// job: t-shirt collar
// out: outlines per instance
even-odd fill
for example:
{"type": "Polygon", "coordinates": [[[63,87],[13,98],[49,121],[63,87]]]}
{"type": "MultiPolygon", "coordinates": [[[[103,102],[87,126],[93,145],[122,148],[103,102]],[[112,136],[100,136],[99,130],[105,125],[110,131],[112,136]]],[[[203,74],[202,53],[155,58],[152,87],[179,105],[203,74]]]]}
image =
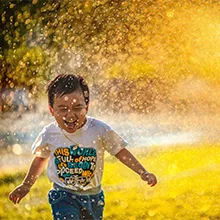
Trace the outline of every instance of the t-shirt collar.
{"type": "Polygon", "coordinates": [[[56,124],[57,126],[60,131],[62,130],[62,134],[63,133],[67,135],[73,135],[83,132],[81,131],[85,131],[89,126],[91,119],[91,117],[87,116],[86,117],[86,122],[81,128],[77,129],[74,133],[70,133],[66,131],[63,129],[61,129],[57,123],[56,121],[56,124]]]}

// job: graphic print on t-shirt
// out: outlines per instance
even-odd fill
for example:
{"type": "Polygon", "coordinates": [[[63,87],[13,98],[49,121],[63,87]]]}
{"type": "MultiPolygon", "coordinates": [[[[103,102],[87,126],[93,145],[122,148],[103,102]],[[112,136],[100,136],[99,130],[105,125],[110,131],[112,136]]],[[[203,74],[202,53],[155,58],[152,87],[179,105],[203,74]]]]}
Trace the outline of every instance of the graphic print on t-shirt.
{"type": "Polygon", "coordinates": [[[94,175],[94,171],[96,166],[96,160],[97,156],[96,149],[92,148],[83,148],[76,145],[74,145],[64,148],[57,148],[54,153],[55,158],[54,161],[55,164],[57,169],[57,174],[59,178],[65,185],[70,186],[74,186],[83,187],[90,183],[90,182],[94,175]]]}

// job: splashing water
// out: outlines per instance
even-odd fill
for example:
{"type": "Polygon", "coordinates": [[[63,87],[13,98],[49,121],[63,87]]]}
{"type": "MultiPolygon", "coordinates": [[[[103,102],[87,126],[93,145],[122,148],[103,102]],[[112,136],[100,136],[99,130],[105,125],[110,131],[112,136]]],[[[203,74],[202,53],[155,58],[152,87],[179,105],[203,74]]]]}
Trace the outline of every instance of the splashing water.
{"type": "MultiPolygon", "coordinates": [[[[31,87],[33,96],[42,89],[46,81],[63,70],[83,74],[91,86],[91,115],[97,116],[107,122],[123,136],[133,146],[171,145],[176,144],[192,143],[206,139],[217,142],[220,136],[218,131],[220,102],[219,59],[220,40],[219,21],[219,11],[220,5],[218,1],[187,1],[153,1],[86,1],[82,4],[75,1],[62,1],[58,3],[35,1],[30,4],[21,1],[21,5],[8,3],[7,7],[2,7],[2,22],[8,27],[8,31],[3,31],[3,39],[7,46],[7,55],[0,54],[3,73],[0,77],[1,81],[0,88],[5,84],[10,88],[24,85],[31,87]],[[120,122],[111,119],[117,116],[120,122]],[[52,53],[52,59],[47,55],[52,53]],[[17,32],[21,27],[22,33],[17,32]]],[[[20,120],[1,120],[0,144],[10,152],[21,156],[30,152],[30,145],[44,125],[53,120],[46,114],[25,114],[20,120]]],[[[3,106],[0,99],[0,109],[3,106]]]]}
{"type": "MultiPolygon", "coordinates": [[[[124,138],[129,142],[129,147],[142,147],[161,146],[163,147],[176,145],[181,146],[185,146],[185,144],[191,144],[200,143],[205,141],[218,142],[220,137],[220,133],[218,127],[220,121],[216,119],[216,117],[212,115],[203,115],[203,119],[202,122],[200,116],[179,115],[177,114],[168,116],[167,114],[147,115],[132,114],[112,115],[94,115],[94,112],[90,112],[93,116],[104,121],[110,125],[124,138]]],[[[4,146],[8,153],[7,154],[3,153],[1,157],[0,167],[4,168],[16,165],[17,164],[21,166],[29,163],[31,159],[31,145],[42,128],[49,123],[53,121],[53,118],[47,113],[43,114],[37,113],[27,113],[20,119],[13,121],[13,126],[8,127],[4,125],[1,129],[2,141],[4,140],[4,146]],[[12,159],[16,156],[16,160],[12,159]],[[14,135],[17,137],[13,139],[14,135]],[[6,137],[3,137],[5,133],[6,137]]],[[[4,124],[8,124],[12,123],[9,119],[5,119],[4,124]]]]}

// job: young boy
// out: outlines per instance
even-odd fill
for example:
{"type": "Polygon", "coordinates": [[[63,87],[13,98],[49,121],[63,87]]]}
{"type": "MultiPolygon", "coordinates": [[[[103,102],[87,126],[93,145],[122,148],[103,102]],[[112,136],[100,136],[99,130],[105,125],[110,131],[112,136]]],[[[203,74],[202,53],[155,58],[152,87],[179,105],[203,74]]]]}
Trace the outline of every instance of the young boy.
{"type": "Polygon", "coordinates": [[[32,146],[32,150],[35,155],[28,172],[22,183],[11,192],[9,196],[10,200],[15,204],[19,203],[22,198],[28,193],[38,177],[42,172],[48,162],[48,175],[49,179],[53,184],[53,189],[48,192],[48,199],[52,209],[53,218],[57,220],[66,219],[102,219],[104,204],[104,197],[101,185],[104,163],[104,151],[106,150],[113,155],[139,175],[145,181],[153,187],[157,181],[155,175],[146,171],[145,169],[126,148],[127,143],[109,126],[103,122],[91,117],[86,116],[89,105],[89,90],[87,85],[83,78],[75,75],[62,74],[56,77],[49,85],[47,90],[48,94],[49,108],[51,115],[55,118],[55,122],[51,123],[43,129],[32,146]]]}

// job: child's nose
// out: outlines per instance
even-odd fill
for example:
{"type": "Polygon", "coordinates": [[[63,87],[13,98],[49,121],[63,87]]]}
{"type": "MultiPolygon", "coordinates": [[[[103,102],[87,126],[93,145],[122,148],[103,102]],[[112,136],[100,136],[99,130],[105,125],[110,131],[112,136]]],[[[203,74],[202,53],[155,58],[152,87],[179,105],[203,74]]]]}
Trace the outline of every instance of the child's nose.
{"type": "Polygon", "coordinates": [[[69,109],[68,112],[69,115],[75,115],[75,112],[73,110],[69,109]]]}
{"type": "Polygon", "coordinates": [[[75,118],[76,117],[75,112],[70,109],[67,111],[66,118],[75,118]]]}

